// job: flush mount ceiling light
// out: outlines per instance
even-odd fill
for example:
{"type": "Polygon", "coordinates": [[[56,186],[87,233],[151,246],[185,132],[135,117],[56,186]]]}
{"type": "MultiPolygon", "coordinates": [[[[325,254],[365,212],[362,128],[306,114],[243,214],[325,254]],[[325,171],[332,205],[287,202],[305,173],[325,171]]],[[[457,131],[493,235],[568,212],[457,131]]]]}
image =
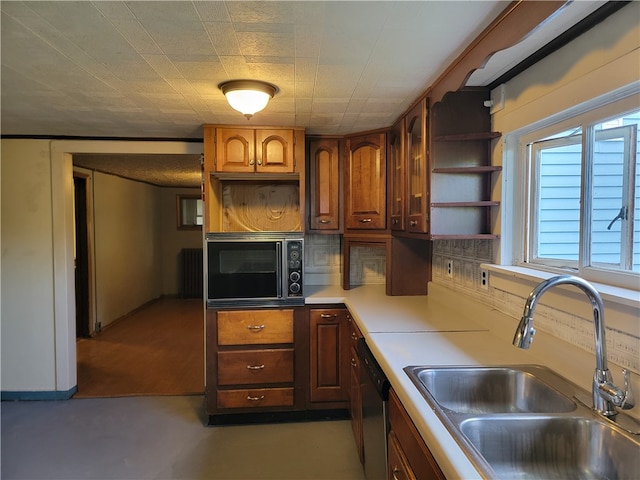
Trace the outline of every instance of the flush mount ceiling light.
{"type": "Polygon", "coordinates": [[[254,114],[265,108],[270,100],[278,90],[276,86],[265,82],[253,80],[233,80],[219,84],[218,88],[222,91],[231,107],[240,112],[248,119],[254,114]]]}

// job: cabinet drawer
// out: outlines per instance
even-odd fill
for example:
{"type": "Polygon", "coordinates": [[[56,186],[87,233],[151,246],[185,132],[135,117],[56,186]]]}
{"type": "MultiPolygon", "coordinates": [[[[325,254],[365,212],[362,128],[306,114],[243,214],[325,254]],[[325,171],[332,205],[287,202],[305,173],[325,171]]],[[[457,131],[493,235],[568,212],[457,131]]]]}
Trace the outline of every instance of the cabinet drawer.
{"type": "Polygon", "coordinates": [[[246,389],[217,391],[217,408],[254,408],[284,406],[294,406],[294,388],[268,388],[266,389],[246,389]]]}
{"type": "Polygon", "coordinates": [[[293,309],[285,310],[256,310],[222,311],[217,312],[217,323],[218,345],[241,345],[283,343],[293,343],[293,309]]]}
{"type": "Polygon", "coordinates": [[[294,378],[294,349],[275,349],[271,350],[236,351],[218,352],[218,385],[281,383],[293,382],[294,378]]]}

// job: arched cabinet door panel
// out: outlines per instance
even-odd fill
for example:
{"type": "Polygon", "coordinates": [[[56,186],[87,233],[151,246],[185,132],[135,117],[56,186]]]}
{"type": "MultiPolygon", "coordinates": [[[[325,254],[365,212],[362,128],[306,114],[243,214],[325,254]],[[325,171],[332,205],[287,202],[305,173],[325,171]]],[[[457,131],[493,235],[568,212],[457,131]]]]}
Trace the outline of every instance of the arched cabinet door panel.
{"type": "Polygon", "coordinates": [[[362,230],[386,229],[386,163],[385,146],[386,138],[384,133],[373,134],[348,138],[346,142],[345,194],[346,202],[345,225],[347,229],[362,230]]]}

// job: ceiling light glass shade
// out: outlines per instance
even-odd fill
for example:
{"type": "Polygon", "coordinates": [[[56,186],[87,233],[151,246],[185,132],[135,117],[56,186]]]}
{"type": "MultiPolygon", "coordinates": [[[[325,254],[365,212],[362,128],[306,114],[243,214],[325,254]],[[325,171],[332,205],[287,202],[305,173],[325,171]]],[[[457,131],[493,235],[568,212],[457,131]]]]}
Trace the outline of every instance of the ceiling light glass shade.
{"type": "Polygon", "coordinates": [[[244,115],[248,119],[253,115],[266,107],[270,99],[274,96],[278,88],[265,82],[250,80],[234,80],[222,83],[218,86],[225,96],[230,106],[244,115]]]}

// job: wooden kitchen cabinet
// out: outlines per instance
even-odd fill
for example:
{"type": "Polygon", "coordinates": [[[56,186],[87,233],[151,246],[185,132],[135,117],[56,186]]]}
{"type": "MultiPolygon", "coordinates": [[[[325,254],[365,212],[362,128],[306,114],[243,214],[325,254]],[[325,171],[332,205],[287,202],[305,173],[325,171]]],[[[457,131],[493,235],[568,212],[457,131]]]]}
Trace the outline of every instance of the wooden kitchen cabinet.
{"type": "Polygon", "coordinates": [[[347,320],[349,327],[349,348],[350,368],[349,407],[352,429],[356,445],[356,449],[361,463],[364,464],[363,420],[363,415],[362,406],[360,361],[357,352],[357,341],[363,337],[361,333],[350,314],[347,314],[347,320]]]}
{"type": "Polygon", "coordinates": [[[414,479],[419,480],[445,480],[445,477],[421,436],[392,388],[389,395],[388,414],[390,431],[388,437],[389,446],[388,451],[388,480],[414,479]]]}
{"type": "Polygon", "coordinates": [[[347,137],[345,151],[344,185],[345,189],[345,229],[365,231],[386,229],[386,138],[385,133],[372,133],[359,136],[347,137]]]}
{"type": "Polygon", "coordinates": [[[342,402],[346,405],[349,397],[350,353],[350,335],[347,310],[343,308],[311,308],[309,312],[310,338],[310,399],[311,403],[322,402],[342,402]]]}
{"type": "Polygon", "coordinates": [[[309,172],[309,228],[316,233],[339,233],[341,230],[340,193],[341,195],[340,180],[340,140],[332,138],[309,138],[308,143],[309,147],[307,172],[309,172]]]}
{"type": "Polygon", "coordinates": [[[424,98],[405,116],[406,172],[407,176],[406,201],[406,222],[405,227],[407,232],[418,233],[429,233],[429,212],[428,208],[429,198],[428,160],[427,151],[427,125],[428,121],[427,108],[428,99],[424,98]]]}
{"type": "Polygon", "coordinates": [[[485,89],[467,89],[446,94],[441,102],[436,103],[431,110],[431,137],[431,239],[455,239],[459,238],[484,239],[499,238],[492,231],[492,210],[500,205],[499,201],[492,200],[491,192],[498,173],[502,167],[491,165],[491,153],[492,141],[502,135],[497,132],[492,132],[489,108],[484,106],[484,102],[489,99],[489,92],[485,89]]]}
{"type": "Polygon", "coordinates": [[[405,207],[406,185],[404,145],[404,137],[405,119],[403,118],[390,129],[387,135],[388,144],[387,149],[389,180],[390,189],[389,194],[389,212],[392,231],[405,231],[405,207]]]}
{"type": "Polygon", "coordinates": [[[214,171],[232,173],[291,173],[295,172],[296,152],[296,131],[292,129],[252,128],[234,127],[217,127],[215,133],[215,152],[214,171]]]}
{"type": "Polygon", "coordinates": [[[206,408],[210,423],[219,423],[223,415],[300,410],[305,408],[304,379],[306,364],[297,351],[306,349],[300,344],[306,337],[304,333],[304,308],[279,308],[234,310],[230,309],[208,310],[206,318],[206,408]]]}

